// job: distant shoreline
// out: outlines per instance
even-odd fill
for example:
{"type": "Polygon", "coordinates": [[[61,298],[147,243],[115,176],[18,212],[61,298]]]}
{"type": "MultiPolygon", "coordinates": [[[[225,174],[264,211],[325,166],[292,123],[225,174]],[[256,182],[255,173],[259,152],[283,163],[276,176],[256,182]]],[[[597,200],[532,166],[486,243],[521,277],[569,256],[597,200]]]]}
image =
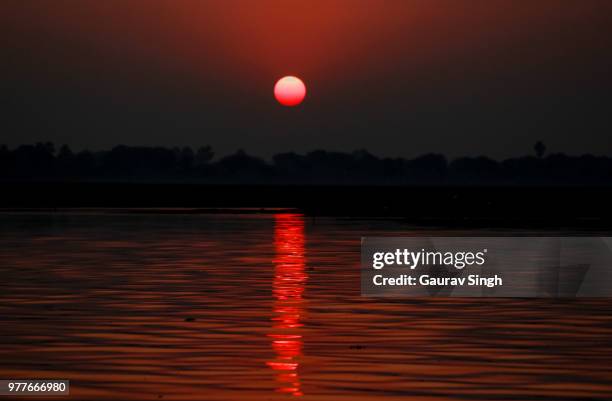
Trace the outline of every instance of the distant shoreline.
{"type": "Polygon", "coordinates": [[[377,217],[392,218],[416,223],[462,225],[492,225],[612,228],[612,188],[602,187],[450,187],[380,186],[250,186],[111,183],[4,183],[0,184],[3,194],[0,198],[0,212],[50,212],[76,210],[111,210],[115,213],[150,214],[214,214],[227,213],[254,214],[288,212],[302,213],[308,216],[377,217]]]}

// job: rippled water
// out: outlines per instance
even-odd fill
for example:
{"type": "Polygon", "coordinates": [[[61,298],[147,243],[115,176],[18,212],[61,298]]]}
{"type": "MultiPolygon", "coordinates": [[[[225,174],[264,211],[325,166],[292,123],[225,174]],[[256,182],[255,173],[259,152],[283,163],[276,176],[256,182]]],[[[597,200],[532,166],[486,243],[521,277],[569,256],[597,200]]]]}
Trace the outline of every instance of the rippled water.
{"type": "Polygon", "coordinates": [[[331,219],[310,220],[294,214],[260,215],[142,215],[99,214],[0,214],[0,378],[70,378],[72,400],[284,400],[298,397],[305,400],[510,400],[612,400],[612,300],[428,299],[369,299],[359,296],[359,244],[361,235],[389,234],[400,235],[426,234],[424,230],[389,221],[366,221],[331,219]]]}

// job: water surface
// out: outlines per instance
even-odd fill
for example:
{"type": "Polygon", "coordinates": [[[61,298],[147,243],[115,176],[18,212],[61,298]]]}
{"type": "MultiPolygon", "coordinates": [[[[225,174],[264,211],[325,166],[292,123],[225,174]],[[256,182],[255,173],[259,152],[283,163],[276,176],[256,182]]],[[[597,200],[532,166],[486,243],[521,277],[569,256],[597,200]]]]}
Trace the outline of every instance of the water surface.
{"type": "Polygon", "coordinates": [[[426,235],[441,232],[383,220],[309,219],[297,214],[255,215],[149,215],[75,213],[67,214],[0,214],[0,378],[59,378],[71,380],[71,399],[88,400],[388,400],[604,400],[612,398],[612,300],[435,299],[370,299],[359,296],[359,237],[367,235],[426,235]]]}

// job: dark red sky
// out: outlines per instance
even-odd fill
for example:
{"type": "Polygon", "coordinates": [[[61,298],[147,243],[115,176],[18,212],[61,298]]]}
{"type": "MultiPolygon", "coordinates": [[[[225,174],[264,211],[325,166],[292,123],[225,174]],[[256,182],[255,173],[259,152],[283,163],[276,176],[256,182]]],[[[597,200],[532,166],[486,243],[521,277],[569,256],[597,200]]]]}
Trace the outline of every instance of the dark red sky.
{"type": "Polygon", "coordinates": [[[350,151],[364,147],[379,155],[408,156],[433,151],[451,156],[481,154],[502,157],[530,152],[534,141],[542,138],[553,152],[612,154],[611,125],[612,1],[539,0],[535,1],[479,0],[345,0],[329,1],[217,0],[4,0],[0,5],[2,103],[8,104],[8,120],[2,141],[11,145],[45,139],[77,148],[106,148],[120,143],[169,146],[210,144],[222,154],[241,148],[264,157],[279,151],[304,151],[320,148],[350,151]],[[310,90],[306,102],[296,110],[279,107],[271,96],[274,80],[288,73],[302,77],[310,90]]]}

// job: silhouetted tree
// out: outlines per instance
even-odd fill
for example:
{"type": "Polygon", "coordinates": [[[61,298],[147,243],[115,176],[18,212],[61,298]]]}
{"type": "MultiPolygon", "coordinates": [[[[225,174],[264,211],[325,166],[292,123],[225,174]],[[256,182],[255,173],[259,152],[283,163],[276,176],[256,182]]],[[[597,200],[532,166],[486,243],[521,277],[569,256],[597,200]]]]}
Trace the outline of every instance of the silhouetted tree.
{"type": "Polygon", "coordinates": [[[13,153],[13,159],[14,163],[13,170],[16,176],[26,178],[45,178],[53,175],[55,164],[55,148],[53,144],[49,142],[44,143],[40,142],[33,145],[20,145],[13,153]]]}
{"type": "Polygon", "coordinates": [[[408,160],[405,162],[407,178],[411,181],[420,181],[418,180],[427,181],[438,181],[444,178],[447,174],[448,166],[448,162],[445,156],[438,154],[425,154],[427,155],[420,156],[412,160],[408,160]]]}
{"type": "Polygon", "coordinates": [[[65,145],[62,145],[59,151],[57,156],[59,160],[66,159],[72,159],[74,156],[74,154],[68,145],[64,144],[65,145]]]}
{"type": "Polygon", "coordinates": [[[545,173],[544,164],[545,166],[545,160],[537,158],[533,156],[526,156],[524,157],[507,159],[501,162],[501,167],[504,176],[510,182],[518,183],[522,182],[526,182],[530,183],[541,179],[545,173]]]}
{"type": "Polygon", "coordinates": [[[103,156],[103,169],[106,175],[124,177],[165,175],[171,172],[175,167],[176,163],[174,154],[172,150],[160,147],[130,147],[121,145],[114,148],[103,156]]]}
{"type": "Polygon", "coordinates": [[[538,158],[542,158],[544,155],[546,151],[546,147],[542,141],[538,141],[534,146],[534,148],[536,155],[538,158]]]}
{"type": "Polygon", "coordinates": [[[10,176],[11,172],[10,170],[11,166],[11,153],[6,145],[0,145],[0,177],[6,177],[10,176]]]}
{"type": "Polygon", "coordinates": [[[265,174],[269,171],[269,166],[261,159],[248,155],[244,150],[240,149],[235,154],[222,158],[217,164],[222,173],[233,175],[245,176],[255,176],[265,174]]]}
{"type": "Polygon", "coordinates": [[[315,150],[306,155],[305,160],[311,173],[322,181],[338,181],[342,182],[347,179],[350,174],[348,173],[354,168],[354,159],[350,154],[339,152],[330,152],[322,150],[315,150]]]}
{"type": "Polygon", "coordinates": [[[471,182],[486,181],[487,182],[502,178],[499,164],[494,160],[482,156],[480,157],[467,157],[455,159],[449,166],[449,170],[453,173],[455,177],[461,181],[471,182]]]}
{"type": "Polygon", "coordinates": [[[180,152],[179,157],[179,166],[182,171],[189,171],[193,168],[195,161],[195,155],[193,151],[190,147],[183,147],[180,152]]]}
{"type": "Polygon", "coordinates": [[[364,150],[358,150],[351,153],[318,150],[302,155],[291,152],[274,155],[272,165],[241,150],[216,162],[212,161],[214,154],[210,146],[201,146],[195,154],[190,147],[177,148],[117,146],[108,151],[82,151],[75,154],[67,145],[63,145],[56,154],[54,144],[41,142],[33,145],[22,145],[12,150],[0,144],[0,175],[1,179],[18,180],[56,179],[111,180],[134,179],[138,180],[199,178],[202,182],[283,183],[329,184],[387,184],[391,185],[412,184],[491,184],[612,185],[612,158],[587,155],[577,157],[560,154],[544,155],[546,150],[541,140],[534,147],[537,156],[530,156],[508,159],[500,162],[484,157],[466,157],[456,159],[449,163],[443,155],[427,154],[413,159],[393,158],[379,158],[364,150]]]}
{"type": "Polygon", "coordinates": [[[75,157],[76,175],[82,177],[93,177],[98,173],[97,168],[97,164],[95,155],[89,151],[85,150],[78,153],[75,157]]]}
{"type": "Polygon", "coordinates": [[[57,155],[56,161],[57,169],[57,174],[63,177],[73,177],[79,173],[79,169],[75,162],[75,156],[74,154],[68,145],[64,144],[61,147],[57,155]]]}
{"type": "Polygon", "coordinates": [[[208,146],[203,146],[198,149],[195,156],[195,162],[197,166],[204,166],[210,163],[214,156],[214,153],[211,147],[212,146],[206,145],[208,146]]]}
{"type": "Polygon", "coordinates": [[[273,162],[277,173],[281,176],[288,177],[288,176],[299,177],[303,177],[307,173],[308,169],[308,165],[305,157],[292,152],[278,154],[273,156],[273,162]]]}

